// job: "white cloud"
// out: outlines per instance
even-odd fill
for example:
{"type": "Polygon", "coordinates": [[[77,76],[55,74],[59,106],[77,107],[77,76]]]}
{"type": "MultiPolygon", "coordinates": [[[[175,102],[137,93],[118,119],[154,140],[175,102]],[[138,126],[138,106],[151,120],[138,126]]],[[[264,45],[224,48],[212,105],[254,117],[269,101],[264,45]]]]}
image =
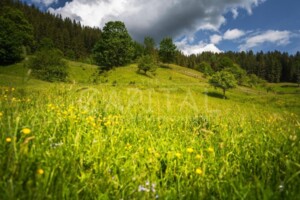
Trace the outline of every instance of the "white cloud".
{"type": "Polygon", "coordinates": [[[222,52],[219,48],[215,46],[216,45],[211,43],[209,44],[202,42],[202,41],[197,44],[189,44],[187,39],[185,37],[184,39],[178,42],[175,42],[176,45],[178,49],[180,49],[184,54],[188,55],[195,54],[199,54],[203,52],[211,52],[218,53],[222,52]]]}
{"type": "Polygon", "coordinates": [[[233,8],[231,11],[234,19],[236,19],[237,18],[239,13],[238,12],[236,8],[233,8]]]}
{"type": "Polygon", "coordinates": [[[210,37],[210,42],[213,44],[218,44],[221,40],[222,42],[222,36],[215,34],[211,36],[210,37]]]}
{"type": "Polygon", "coordinates": [[[54,3],[57,3],[59,1],[57,0],[32,0],[33,3],[36,3],[45,5],[46,7],[54,3]]]}
{"type": "MultiPolygon", "coordinates": [[[[146,36],[153,36],[157,41],[167,36],[176,37],[183,35],[193,34],[200,30],[218,30],[226,21],[223,15],[227,12],[233,12],[237,18],[237,9],[245,9],[251,14],[252,7],[265,0],[210,0],[206,1],[194,0],[136,0],[73,0],[73,1],[66,3],[64,7],[56,9],[49,8],[49,11],[53,13],[60,14],[64,17],[69,17],[73,19],[80,20],[82,24],[90,26],[99,26],[102,28],[106,22],[114,20],[119,20],[124,22],[133,38],[141,41],[146,36]]],[[[47,2],[56,1],[57,0],[35,0],[47,2]]]]}
{"type": "Polygon", "coordinates": [[[237,39],[245,35],[245,32],[241,30],[236,29],[230,30],[230,29],[226,31],[223,35],[224,36],[216,34],[215,34],[211,36],[210,37],[210,42],[213,44],[218,44],[223,40],[232,40],[237,39]]]}
{"type": "Polygon", "coordinates": [[[237,29],[235,29],[229,30],[231,29],[227,30],[224,34],[223,38],[227,40],[232,40],[237,39],[245,35],[245,32],[241,30],[237,29]]]}
{"type": "Polygon", "coordinates": [[[277,45],[288,45],[286,44],[290,43],[290,38],[292,35],[293,34],[289,31],[281,31],[273,30],[269,30],[264,32],[256,34],[253,36],[248,37],[245,42],[245,43],[239,46],[240,50],[244,50],[251,49],[251,48],[259,46],[265,43],[273,43],[277,45]]]}

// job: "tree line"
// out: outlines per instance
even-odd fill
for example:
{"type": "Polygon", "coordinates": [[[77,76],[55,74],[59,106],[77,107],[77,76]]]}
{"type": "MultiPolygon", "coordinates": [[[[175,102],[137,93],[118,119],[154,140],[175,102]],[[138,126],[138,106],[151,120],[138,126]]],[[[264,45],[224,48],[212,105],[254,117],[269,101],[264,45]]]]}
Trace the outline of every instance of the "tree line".
{"type": "Polygon", "coordinates": [[[254,74],[259,77],[270,82],[278,83],[279,82],[300,82],[300,51],[293,55],[289,55],[288,53],[284,52],[275,51],[269,52],[262,52],[262,51],[255,53],[251,50],[250,51],[234,52],[230,51],[222,53],[204,52],[196,55],[194,54],[187,56],[181,52],[177,52],[176,63],[182,66],[189,67],[187,68],[197,69],[201,68],[201,63],[205,62],[209,64],[211,68],[215,71],[217,71],[223,68],[225,64],[230,65],[233,63],[237,64],[249,74],[254,74]]]}
{"type": "MultiPolygon", "coordinates": [[[[89,57],[96,42],[100,40],[101,36],[101,29],[83,26],[78,22],[69,18],[63,19],[61,15],[54,15],[48,12],[42,12],[33,5],[29,6],[17,0],[0,0],[0,15],[1,25],[0,34],[3,40],[7,41],[8,45],[17,49],[20,46],[27,47],[21,51],[30,54],[35,52],[45,47],[59,49],[65,57],[75,60],[83,60],[89,57]],[[26,43],[14,41],[17,35],[22,36],[26,35],[31,37],[25,39],[26,43]],[[22,27],[20,30],[20,24],[22,27]]],[[[16,60],[12,59],[5,62],[1,61],[1,64],[13,63],[16,60]]],[[[11,55],[18,53],[16,52],[10,52],[11,55]]],[[[2,49],[6,49],[3,46],[2,49]]]]}

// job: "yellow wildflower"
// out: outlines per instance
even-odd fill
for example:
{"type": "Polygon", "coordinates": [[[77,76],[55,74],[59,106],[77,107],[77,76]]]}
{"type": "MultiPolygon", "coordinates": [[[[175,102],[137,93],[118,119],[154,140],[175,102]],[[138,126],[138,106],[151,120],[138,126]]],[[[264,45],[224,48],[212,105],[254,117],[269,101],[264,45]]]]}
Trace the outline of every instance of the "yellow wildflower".
{"type": "Polygon", "coordinates": [[[95,120],[93,116],[89,116],[85,119],[89,122],[94,122],[94,120],[95,120]]]}
{"type": "Polygon", "coordinates": [[[190,153],[192,153],[194,151],[193,148],[187,148],[187,152],[190,153]]]}
{"type": "Polygon", "coordinates": [[[103,124],[106,126],[110,126],[111,125],[111,121],[108,121],[103,124]]]}
{"type": "Polygon", "coordinates": [[[203,157],[199,154],[197,154],[196,157],[196,159],[201,159],[203,157]]]}
{"type": "Polygon", "coordinates": [[[203,171],[199,168],[197,168],[196,171],[197,174],[202,175],[203,173],[203,171]]]}
{"type": "Polygon", "coordinates": [[[209,147],[208,150],[208,152],[213,153],[214,151],[215,150],[211,147],[209,147]]]}
{"type": "Polygon", "coordinates": [[[177,158],[180,158],[182,156],[181,153],[177,153],[175,154],[177,158]]]}
{"type": "Polygon", "coordinates": [[[4,115],[2,114],[4,113],[0,112],[0,118],[4,115]]]}
{"type": "Polygon", "coordinates": [[[44,170],[40,168],[40,169],[37,170],[37,174],[41,175],[44,174],[44,170]]]}
{"type": "Polygon", "coordinates": [[[23,128],[21,132],[25,134],[27,134],[31,133],[31,130],[28,128],[23,128]]]}
{"type": "Polygon", "coordinates": [[[7,143],[9,143],[13,140],[9,137],[7,137],[6,140],[7,143]]]}

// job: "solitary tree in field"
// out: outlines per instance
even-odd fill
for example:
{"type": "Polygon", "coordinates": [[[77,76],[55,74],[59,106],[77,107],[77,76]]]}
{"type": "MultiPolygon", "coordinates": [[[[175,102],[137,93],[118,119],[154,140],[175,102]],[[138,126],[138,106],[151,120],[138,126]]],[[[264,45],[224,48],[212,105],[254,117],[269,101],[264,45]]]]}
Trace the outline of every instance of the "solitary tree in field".
{"type": "Polygon", "coordinates": [[[168,38],[164,38],[160,43],[159,55],[162,62],[166,63],[170,63],[174,61],[175,60],[176,52],[176,46],[173,42],[172,38],[166,37],[168,38]]]}
{"type": "Polygon", "coordinates": [[[233,74],[227,71],[223,70],[214,74],[209,81],[210,84],[215,87],[221,88],[223,91],[223,96],[225,99],[225,94],[226,90],[233,88],[235,88],[237,86],[237,82],[233,74]]]}
{"type": "Polygon", "coordinates": [[[98,65],[104,70],[108,70],[114,67],[121,66],[129,63],[132,58],[133,52],[132,40],[126,28],[124,23],[119,21],[111,22],[106,23],[103,29],[102,37],[98,43],[95,46],[93,50],[95,60],[98,65]]]}
{"type": "Polygon", "coordinates": [[[149,55],[144,55],[146,56],[142,56],[139,60],[138,66],[139,72],[140,70],[144,71],[145,75],[147,72],[148,71],[153,72],[155,71],[157,67],[155,58],[153,56],[149,55]]]}

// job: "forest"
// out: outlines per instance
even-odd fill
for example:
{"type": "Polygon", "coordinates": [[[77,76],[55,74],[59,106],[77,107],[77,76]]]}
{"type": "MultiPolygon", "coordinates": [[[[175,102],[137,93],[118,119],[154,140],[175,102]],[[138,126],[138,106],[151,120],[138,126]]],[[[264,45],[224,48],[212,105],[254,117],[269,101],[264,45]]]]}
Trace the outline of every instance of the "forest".
{"type": "Polygon", "coordinates": [[[272,83],[285,82],[289,82],[300,83],[300,51],[292,55],[285,52],[274,51],[270,52],[255,52],[251,51],[233,52],[230,51],[221,53],[204,52],[200,54],[185,55],[173,45],[167,45],[168,51],[172,53],[163,57],[159,56],[161,48],[151,36],[145,36],[144,43],[134,41],[127,32],[125,25],[121,28],[127,39],[127,47],[123,46],[118,48],[128,49],[123,53],[127,54],[124,62],[119,63],[115,63],[116,56],[122,60],[119,55],[112,56],[104,63],[97,62],[97,52],[93,51],[98,48],[101,51],[98,44],[105,42],[110,51],[118,45],[113,43],[113,39],[107,39],[103,36],[101,28],[83,26],[78,22],[69,18],[64,19],[59,15],[54,15],[48,12],[42,12],[33,5],[29,6],[18,1],[12,0],[2,0],[0,16],[1,23],[0,36],[1,44],[0,48],[1,52],[1,58],[0,65],[5,65],[17,62],[24,58],[24,55],[30,55],[44,48],[54,48],[59,49],[65,58],[101,65],[106,65],[105,69],[110,69],[112,64],[116,67],[137,61],[142,55],[149,54],[153,55],[157,60],[177,64],[181,66],[204,72],[206,70],[213,72],[219,71],[236,63],[241,68],[249,75],[253,74],[260,78],[272,83]],[[208,68],[202,69],[205,64],[208,68]],[[169,59],[165,60],[166,56],[169,59]]]}

